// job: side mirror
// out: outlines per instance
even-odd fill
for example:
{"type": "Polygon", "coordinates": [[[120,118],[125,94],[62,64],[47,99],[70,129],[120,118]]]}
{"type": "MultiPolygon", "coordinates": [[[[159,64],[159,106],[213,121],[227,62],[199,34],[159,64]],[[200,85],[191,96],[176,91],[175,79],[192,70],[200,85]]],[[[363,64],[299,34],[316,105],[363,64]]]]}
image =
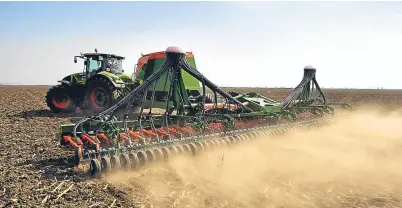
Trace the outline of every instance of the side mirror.
{"type": "Polygon", "coordinates": [[[124,73],[124,70],[121,71],[124,73]]]}
{"type": "Polygon", "coordinates": [[[74,57],[74,63],[77,63],[77,57],[74,57]]]}
{"type": "Polygon", "coordinates": [[[87,61],[85,59],[84,64],[85,65],[87,65],[87,61]]]}

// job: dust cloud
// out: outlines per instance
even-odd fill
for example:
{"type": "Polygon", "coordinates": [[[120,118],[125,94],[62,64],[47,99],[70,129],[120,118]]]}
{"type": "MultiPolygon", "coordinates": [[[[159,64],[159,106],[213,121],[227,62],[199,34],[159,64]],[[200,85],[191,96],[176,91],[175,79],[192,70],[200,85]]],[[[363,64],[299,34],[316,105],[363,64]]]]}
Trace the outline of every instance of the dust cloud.
{"type": "Polygon", "coordinates": [[[146,169],[135,172],[115,173],[104,178],[109,182],[125,193],[127,198],[136,206],[153,207],[266,207],[402,207],[402,169],[401,165],[402,153],[402,115],[395,113],[389,113],[385,115],[378,111],[370,110],[356,112],[344,118],[338,118],[332,125],[305,132],[296,132],[285,136],[270,138],[264,138],[228,148],[222,148],[209,151],[195,158],[180,156],[171,159],[169,163],[156,164],[146,169]]]}

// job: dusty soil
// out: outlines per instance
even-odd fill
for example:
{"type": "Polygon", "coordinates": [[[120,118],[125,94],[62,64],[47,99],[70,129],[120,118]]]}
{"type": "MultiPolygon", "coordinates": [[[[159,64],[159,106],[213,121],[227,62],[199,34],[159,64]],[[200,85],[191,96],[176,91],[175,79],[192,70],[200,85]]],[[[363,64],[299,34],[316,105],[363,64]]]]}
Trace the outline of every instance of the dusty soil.
{"type": "MultiPolygon", "coordinates": [[[[156,165],[138,172],[124,173],[116,173],[100,179],[91,179],[87,174],[73,170],[69,164],[72,151],[61,149],[53,135],[58,131],[58,126],[73,119],[72,115],[56,115],[50,112],[44,102],[44,96],[48,87],[20,86],[0,86],[0,207],[107,207],[111,206],[116,207],[402,207],[402,169],[399,162],[402,157],[402,130],[397,124],[402,121],[402,117],[384,109],[398,109],[402,101],[402,90],[324,90],[331,102],[345,101],[359,106],[376,107],[376,111],[359,113],[346,120],[340,120],[336,125],[310,132],[293,134],[281,139],[266,139],[237,148],[216,150],[196,159],[178,158],[163,165],[156,165]]],[[[291,91],[288,89],[235,89],[241,91],[256,91],[278,100],[282,99],[291,91]]]]}

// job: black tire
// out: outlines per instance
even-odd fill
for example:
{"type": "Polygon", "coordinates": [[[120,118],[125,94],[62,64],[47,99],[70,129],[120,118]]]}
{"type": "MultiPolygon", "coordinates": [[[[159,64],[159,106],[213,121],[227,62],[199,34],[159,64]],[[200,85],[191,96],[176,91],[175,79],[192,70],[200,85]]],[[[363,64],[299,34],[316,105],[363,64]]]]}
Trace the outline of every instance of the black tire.
{"type": "Polygon", "coordinates": [[[97,76],[99,77],[94,77],[94,79],[90,80],[87,86],[85,95],[84,99],[84,103],[85,109],[88,109],[89,111],[97,113],[107,109],[108,108],[114,103],[115,99],[114,93],[116,89],[109,79],[105,77],[101,77],[97,76]]]}
{"type": "Polygon", "coordinates": [[[58,85],[51,87],[47,92],[47,93],[45,97],[47,106],[49,107],[52,112],[56,113],[60,113],[60,112],[64,113],[68,113],[73,112],[76,110],[76,106],[74,102],[73,96],[71,90],[68,86],[62,85],[58,85]]]}

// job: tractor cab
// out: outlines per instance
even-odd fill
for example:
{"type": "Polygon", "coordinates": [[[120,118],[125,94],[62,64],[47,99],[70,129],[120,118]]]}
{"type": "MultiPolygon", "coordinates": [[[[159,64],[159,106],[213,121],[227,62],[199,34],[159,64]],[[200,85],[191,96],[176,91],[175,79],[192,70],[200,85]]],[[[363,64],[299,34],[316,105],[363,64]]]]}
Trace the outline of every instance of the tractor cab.
{"type": "Polygon", "coordinates": [[[86,78],[87,79],[100,72],[105,71],[118,75],[123,74],[124,71],[122,67],[122,62],[125,58],[126,57],[119,56],[112,54],[98,53],[96,48],[94,53],[83,53],[82,52],[80,56],[75,56],[74,58],[74,62],[77,63],[77,58],[85,59],[84,60],[84,74],[86,78]]]}

